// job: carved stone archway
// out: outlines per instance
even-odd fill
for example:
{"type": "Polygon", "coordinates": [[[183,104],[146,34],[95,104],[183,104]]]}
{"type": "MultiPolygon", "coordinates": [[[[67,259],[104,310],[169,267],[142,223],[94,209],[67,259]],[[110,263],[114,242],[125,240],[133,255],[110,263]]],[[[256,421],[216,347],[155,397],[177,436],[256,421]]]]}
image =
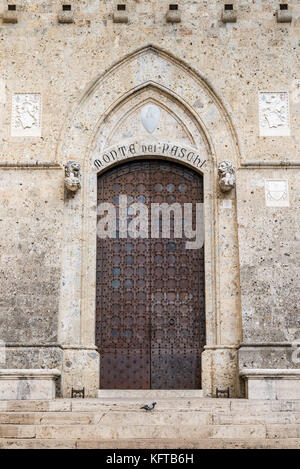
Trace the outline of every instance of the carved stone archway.
{"type": "Polygon", "coordinates": [[[239,147],[231,120],[221,101],[204,79],[184,63],[162,50],[152,46],[147,46],[126,57],[93,81],[83,94],[65,127],[57,150],[59,160],[64,163],[70,160],[77,160],[82,166],[82,187],[74,197],[67,197],[65,203],[65,228],[62,261],[62,274],[59,339],[64,349],[65,356],[62,382],[63,396],[69,396],[71,387],[84,386],[90,396],[95,396],[98,388],[99,370],[98,356],[95,346],[95,278],[97,174],[122,161],[153,155],[158,158],[173,159],[202,173],[204,177],[205,222],[206,315],[207,319],[206,330],[207,343],[203,358],[203,395],[216,396],[216,388],[225,389],[229,387],[231,396],[239,396],[238,367],[237,352],[241,338],[238,255],[236,220],[236,207],[234,190],[223,195],[217,184],[217,165],[224,160],[230,160],[235,166],[239,166],[239,147]],[[159,106],[163,117],[161,127],[151,135],[142,128],[138,117],[143,106],[150,103],[159,106]]]}

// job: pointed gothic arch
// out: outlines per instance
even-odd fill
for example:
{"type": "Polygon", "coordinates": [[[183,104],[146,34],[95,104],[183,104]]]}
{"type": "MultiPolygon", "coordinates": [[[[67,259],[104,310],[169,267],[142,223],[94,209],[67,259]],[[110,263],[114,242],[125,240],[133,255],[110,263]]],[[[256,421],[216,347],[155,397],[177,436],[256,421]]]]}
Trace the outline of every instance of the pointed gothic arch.
{"type": "MultiPolygon", "coordinates": [[[[224,196],[220,193],[217,183],[217,164],[224,160],[231,160],[237,168],[241,159],[238,142],[232,121],[221,100],[203,77],[185,63],[159,48],[149,45],[125,57],[92,81],[74,107],[63,129],[57,151],[57,157],[63,163],[69,160],[76,160],[81,164],[83,173],[82,190],[72,199],[67,199],[65,205],[65,231],[62,261],[63,279],[61,287],[60,316],[60,342],[64,344],[66,357],[72,356],[75,363],[73,374],[79,383],[91,389],[91,395],[96,392],[99,369],[96,351],[93,360],[89,354],[95,349],[95,273],[97,174],[120,162],[129,160],[133,156],[128,153],[102,167],[95,168],[94,161],[117,142],[118,134],[122,134],[119,143],[123,145],[133,140],[139,145],[145,140],[145,135],[138,132],[129,138],[121,129],[127,119],[134,121],[134,113],[146,102],[161,103],[161,108],[178,122],[182,131],[182,138],[175,139],[165,131],[153,139],[175,146],[186,145],[184,129],[188,129],[192,141],[189,147],[203,157],[206,165],[199,167],[193,166],[190,161],[179,161],[177,155],[163,154],[161,146],[154,157],[172,159],[193,167],[204,175],[205,225],[206,303],[207,319],[206,333],[207,341],[206,350],[203,355],[203,375],[205,395],[214,396],[217,388],[229,387],[232,395],[238,395],[237,352],[241,335],[236,216],[234,192],[225,196],[230,200],[231,209],[226,211],[222,205],[224,196]]],[[[68,394],[70,388],[68,370],[63,375],[64,396],[68,394]]],[[[134,154],[134,158],[143,158],[141,151],[134,154]]]]}
{"type": "Polygon", "coordinates": [[[124,57],[89,83],[78,100],[74,105],[62,130],[57,149],[58,159],[64,161],[73,155],[82,159],[82,150],[89,149],[101,123],[113,110],[117,106],[146,86],[153,86],[163,89],[193,114],[201,126],[208,140],[214,149],[213,154],[215,158],[231,159],[235,165],[239,166],[240,156],[239,143],[231,117],[222,101],[207,80],[186,63],[160,48],[153,45],[148,45],[124,57]],[[216,140],[212,135],[216,133],[222,137],[222,143],[218,145],[216,140]],[[128,70],[137,71],[133,81],[128,76],[128,70]]]}

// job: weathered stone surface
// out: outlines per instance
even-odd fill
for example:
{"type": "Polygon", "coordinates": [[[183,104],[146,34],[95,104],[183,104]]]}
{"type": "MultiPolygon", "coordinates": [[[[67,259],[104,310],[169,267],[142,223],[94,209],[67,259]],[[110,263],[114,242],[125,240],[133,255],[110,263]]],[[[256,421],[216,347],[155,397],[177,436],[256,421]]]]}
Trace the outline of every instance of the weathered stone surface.
{"type": "Polygon", "coordinates": [[[246,397],[250,399],[299,399],[300,395],[300,370],[280,369],[241,369],[240,374],[245,381],[245,389],[246,397]]]}
{"type": "Polygon", "coordinates": [[[56,441],[52,440],[24,439],[0,439],[0,448],[3,449],[63,449],[76,449],[76,441],[72,440],[62,440],[56,441]]]}
{"type": "MultiPolygon", "coordinates": [[[[0,368],[60,368],[63,381],[57,385],[57,394],[70,397],[72,387],[85,387],[87,397],[96,397],[99,386],[99,356],[95,346],[96,177],[118,162],[153,156],[181,163],[203,173],[205,192],[205,251],[206,349],[202,358],[202,388],[205,396],[215,396],[218,390],[229,390],[230,397],[245,395],[238,368],[300,368],[292,343],[300,339],[299,290],[299,170],[300,126],[298,49],[300,26],[300,5],[295,3],[287,12],[274,10],[274,1],[244,2],[230,11],[224,11],[224,1],[218,0],[203,3],[187,0],[181,12],[181,23],[166,23],[167,3],[126,1],[127,24],[114,23],[115,4],[110,0],[106,2],[74,0],[71,12],[61,12],[61,3],[48,0],[25,1],[17,12],[7,12],[7,4],[0,0],[1,28],[0,119],[0,245],[0,339],[5,345],[5,359],[0,358],[0,368]],[[64,164],[75,160],[82,168],[81,189],[72,193],[64,189],[64,164]],[[218,164],[228,160],[235,166],[236,188],[224,193],[218,185],[218,164]],[[284,200],[266,199],[266,181],[285,181],[288,194],[284,200]],[[156,126],[142,125],[141,112],[146,106],[155,106],[160,110],[156,126]],[[121,147],[116,157],[112,152],[121,147]]],[[[42,410],[48,406],[42,403],[34,407],[42,410]]],[[[0,411],[8,404],[0,402],[0,411]]],[[[17,404],[8,405],[19,411],[17,404]]]]}
{"type": "Polygon", "coordinates": [[[36,430],[35,426],[27,425],[0,425],[0,438],[35,438],[36,434],[36,430]]]}
{"type": "Polygon", "coordinates": [[[0,401],[0,411],[3,412],[44,412],[42,411],[51,412],[59,412],[70,411],[72,407],[72,403],[70,400],[56,399],[57,400],[39,401],[32,401],[28,400],[24,401],[0,401]]]}
{"type": "Polygon", "coordinates": [[[0,412],[0,424],[29,425],[42,424],[46,425],[47,424],[51,425],[56,424],[60,425],[67,424],[77,425],[78,424],[89,424],[98,423],[102,417],[103,413],[99,412],[95,413],[82,412],[78,413],[74,412],[25,412],[21,413],[17,412],[0,412]]]}
{"type": "Polygon", "coordinates": [[[55,369],[51,370],[39,369],[0,369],[0,400],[21,400],[34,399],[32,400],[41,399],[55,399],[56,396],[55,391],[55,381],[61,376],[61,372],[55,369]]]}
{"type": "Polygon", "coordinates": [[[300,425],[290,424],[279,424],[275,425],[267,424],[266,427],[266,434],[267,438],[271,439],[280,438],[280,439],[299,438],[300,432],[300,425]]]}
{"type": "Polygon", "coordinates": [[[241,171],[237,183],[237,191],[244,202],[238,210],[241,274],[243,344],[239,352],[239,358],[240,368],[299,368],[299,363],[293,359],[293,348],[291,344],[299,338],[299,291],[297,285],[299,281],[299,243],[294,219],[299,218],[299,210],[297,182],[297,170],[286,170],[274,167],[274,169],[253,169],[250,175],[249,171],[241,171]],[[274,179],[285,180],[289,173],[290,199],[290,207],[266,207],[263,200],[265,188],[264,179],[271,179],[271,174],[274,179]],[[262,199],[262,203],[257,202],[262,199]]]}
{"type": "Polygon", "coordinates": [[[260,412],[257,410],[253,412],[249,413],[249,409],[247,409],[245,414],[234,412],[227,414],[218,413],[213,415],[213,420],[216,425],[232,425],[254,425],[277,424],[300,424],[300,416],[299,412],[288,412],[284,413],[276,412],[271,412],[267,413],[262,411],[260,412]]]}
{"type": "MultiPolygon", "coordinates": [[[[44,171],[36,170],[32,171],[7,169],[2,173],[5,178],[0,187],[1,207],[0,237],[5,243],[1,258],[1,287],[2,295],[0,309],[0,336],[2,341],[10,343],[24,344],[24,350],[15,348],[14,352],[21,367],[33,368],[27,364],[32,357],[38,369],[40,358],[40,352],[38,348],[27,347],[31,344],[53,343],[57,341],[57,316],[60,270],[60,258],[59,254],[60,246],[61,205],[63,192],[55,171],[44,171]]],[[[8,348],[8,367],[16,368],[19,364],[12,365],[12,360],[9,353],[14,353],[8,348]]]]}
{"type": "Polygon", "coordinates": [[[94,440],[80,440],[76,441],[72,440],[50,440],[30,439],[24,440],[15,439],[11,440],[0,439],[0,448],[3,449],[299,449],[300,445],[300,439],[278,439],[274,440],[252,439],[237,439],[233,440],[227,439],[204,439],[196,441],[159,439],[160,440],[140,440],[136,439],[132,440],[104,440],[100,441],[94,440]]]}
{"type": "MultiPolygon", "coordinates": [[[[177,399],[177,407],[167,404],[168,398],[163,403],[159,402],[154,411],[148,414],[140,410],[137,402],[133,407],[128,398],[119,398],[107,405],[107,409],[103,412],[103,405],[107,400],[86,400],[94,403],[94,409],[86,412],[86,401],[82,399],[68,400],[72,404],[76,402],[77,411],[57,412],[32,410],[33,401],[22,402],[24,408],[22,412],[10,411],[0,412],[0,448],[75,448],[79,449],[90,448],[208,448],[300,448],[299,430],[300,400],[279,401],[265,400],[252,401],[240,399],[203,399],[204,403],[210,402],[210,411],[204,412],[198,408],[187,409],[188,398],[177,399]]],[[[35,403],[40,408],[42,401],[35,403]]]]}
{"type": "Polygon", "coordinates": [[[243,449],[298,449],[300,446],[300,439],[285,439],[269,440],[269,441],[262,439],[236,439],[232,440],[228,439],[215,439],[185,440],[174,440],[161,439],[157,440],[130,440],[108,441],[97,441],[93,440],[87,441],[78,441],[75,446],[79,449],[161,449],[243,449]]]}

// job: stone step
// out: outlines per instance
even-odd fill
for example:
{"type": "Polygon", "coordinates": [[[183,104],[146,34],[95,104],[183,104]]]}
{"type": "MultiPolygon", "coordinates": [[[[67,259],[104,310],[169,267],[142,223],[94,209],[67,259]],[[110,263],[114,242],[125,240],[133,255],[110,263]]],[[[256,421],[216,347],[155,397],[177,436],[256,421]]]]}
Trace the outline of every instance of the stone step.
{"type": "Polygon", "coordinates": [[[50,439],[52,440],[24,439],[0,439],[0,449],[76,449],[77,444],[76,440],[56,440],[50,439]]]}
{"type": "Polygon", "coordinates": [[[173,399],[180,398],[198,398],[198,399],[203,397],[203,390],[140,390],[114,390],[98,390],[98,398],[100,399],[104,398],[115,399],[125,398],[138,399],[152,399],[154,400],[164,398],[164,399],[169,398],[173,399]]]}
{"type": "Polygon", "coordinates": [[[0,412],[24,412],[22,411],[31,412],[54,412],[71,411],[72,399],[56,399],[54,400],[14,400],[4,401],[0,400],[0,412]]]}
{"type": "Polygon", "coordinates": [[[192,409],[182,410],[161,410],[157,409],[149,413],[136,409],[130,410],[111,408],[107,410],[84,412],[0,412],[0,425],[91,425],[96,424],[121,425],[126,421],[130,425],[179,425],[184,424],[243,425],[284,424],[300,424],[300,413],[288,412],[277,412],[261,413],[253,411],[247,414],[243,414],[230,412],[213,412],[209,411],[205,412],[192,409]]]}
{"type": "Polygon", "coordinates": [[[266,427],[266,433],[267,439],[281,439],[300,438],[300,425],[298,424],[267,424],[266,427]]]}
{"type": "MultiPolygon", "coordinates": [[[[218,438],[222,439],[227,438],[259,438],[266,438],[266,427],[263,425],[217,425],[195,424],[167,425],[168,424],[156,425],[126,425],[104,425],[104,424],[92,425],[0,425],[0,438],[16,439],[28,438],[47,439],[64,440],[67,434],[68,439],[76,440],[80,439],[107,440],[140,439],[197,439],[218,438]]],[[[298,428],[294,425],[289,434],[291,438],[299,438],[300,425],[298,428]]],[[[273,433],[280,432],[280,426],[277,425],[273,433]]],[[[269,435],[272,435],[272,426],[269,426],[269,435]]],[[[285,438],[281,433],[278,437],[285,438]]]]}
{"type": "Polygon", "coordinates": [[[278,439],[274,440],[258,439],[200,439],[196,440],[148,439],[114,440],[76,440],[30,439],[0,439],[0,449],[300,449],[300,439],[278,439]]]}
{"type": "Polygon", "coordinates": [[[213,424],[222,425],[229,425],[233,424],[236,425],[269,424],[300,424],[300,413],[288,412],[276,412],[262,413],[253,411],[247,414],[235,413],[213,413],[212,416],[213,424]]]}
{"type": "Polygon", "coordinates": [[[123,425],[110,425],[102,424],[52,425],[24,425],[0,424],[0,438],[5,439],[45,439],[64,440],[67,434],[69,440],[122,440],[143,439],[147,440],[152,439],[192,440],[205,439],[273,439],[300,439],[300,424],[257,424],[237,425],[233,424],[229,425],[194,424],[188,424],[184,423],[179,425],[163,424],[135,425],[137,424],[123,425]]]}
{"type": "MultiPolygon", "coordinates": [[[[165,398],[159,398],[155,409],[160,411],[169,410],[189,410],[213,412],[232,412],[248,414],[252,414],[274,412],[300,412],[300,400],[294,401],[272,401],[268,400],[258,401],[251,401],[244,399],[207,399],[183,398],[177,399],[165,398]]],[[[136,410],[152,400],[127,398],[117,399],[103,398],[101,399],[74,399],[72,403],[72,411],[92,411],[96,409],[114,408],[121,410],[136,410]]]]}
{"type": "Polygon", "coordinates": [[[6,424],[17,425],[54,425],[64,425],[68,424],[73,425],[86,425],[98,423],[104,415],[104,412],[94,412],[90,413],[86,412],[15,412],[0,412],[0,425],[6,424]]]}
{"type": "Polygon", "coordinates": [[[115,425],[121,425],[126,422],[130,425],[179,425],[183,423],[194,424],[212,424],[212,414],[208,412],[179,412],[175,411],[171,412],[154,412],[145,414],[145,411],[133,411],[131,412],[112,410],[104,412],[62,412],[58,413],[54,412],[49,413],[29,412],[22,413],[12,412],[0,413],[0,425],[90,425],[94,424],[115,425]]]}
{"type": "MultiPolygon", "coordinates": [[[[211,400],[184,398],[178,399],[158,399],[157,404],[154,411],[170,411],[193,410],[198,411],[211,412],[212,410],[221,412],[230,410],[230,403],[228,399],[219,399],[212,404],[211,400]]],[[[148,399],[130,399],[132,398],[114,399],[103,398],[101,399],[93,400],[83,399],[85,400],[74,399],[72,403],[72,411],[90,411],[114,409],[119,410],[137,411],[141,412],[140,407],[152,401],[148,399]]],[[[146,411],[142,411],[143,415],[146,411]]]]}
{"type": "MultiPolygon", "coordinates": [[[[76,446],[77,449],[300,449],[300,439],[279,439],[275,440],[257,439],[240,439],[209,439],[187,440],[153,439],[143,440],[139,439],[131,440],[121,440],[117,441],[111,440],[107,441],[87,440],[83,440],[77,441],[76,446]]],[[[33,440],[26,440],[24,445],[29,445],[33,440]]],[[[42,445],[44,441],[48,441],[51,445],[51,440],[40,440],[42,445]]],[[[22,441],[19,440],[21,445],[22,441]]]]}
{"type": "Polygon", "coordinates": [[[300,448],[300,401],[251,401],[244,399],[209,399],[190,397],[161,397],[153,411],[147,413],[139,408],[145,401],[136,396],[93,399],[58,399],[54,401],[0,401],[0,448],[100,448],[259,448],[300,448]]]}
{"type": "MultiPolygon", "coordinates": [[[[177,410],[191,410],[207,412],[229,412],[247,414],[252,414],[274,412],[300,412],[300,400],[258,400],[236,399],[217,399],[185,397],[179,398],[161,398],[157,399],[157,405],[154,411],[177,410]]],[[[101,399],[58,399],[51,401],[18,400],[18,401],[0,401],[0,412],[84,412],[105,411],[111,408],[121,410],[138,410],[140,406],[151,401],[151,399],[132,398],[128,397],[120,398],[106,398],[102,397],[101,399]]]]}
{"type": "Polygon", "coordinates": [[[32,425],[0,425],[0,438],[17,438],[21,439],[28,438],[35,438],[36,436],[36,426],[32,425]]]}

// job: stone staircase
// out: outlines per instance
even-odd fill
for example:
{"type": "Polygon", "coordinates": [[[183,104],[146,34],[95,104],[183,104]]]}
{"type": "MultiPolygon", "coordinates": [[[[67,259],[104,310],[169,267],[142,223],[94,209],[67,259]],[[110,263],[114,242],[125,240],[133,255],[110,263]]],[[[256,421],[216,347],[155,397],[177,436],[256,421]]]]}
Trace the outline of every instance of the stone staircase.
{"type": "Polygon", "coordinates": [[[58,399],[51,401],[0,401],[0,448],[31,448],[35,449],[52,448],[71,448],[76,449],[99,448],[114,449],[131,448],[159,449],[228,448],[300,448],[300,400],[279,400],[275,401],[236,399],[212,399],[202,398],[200,391],[147,391],[143,392],[125,391],[101,391],[98,399],[58,399]],[[149,413],[140,410],[140,406],[153,400],[158,401],[155,410],[149,413]]]}

